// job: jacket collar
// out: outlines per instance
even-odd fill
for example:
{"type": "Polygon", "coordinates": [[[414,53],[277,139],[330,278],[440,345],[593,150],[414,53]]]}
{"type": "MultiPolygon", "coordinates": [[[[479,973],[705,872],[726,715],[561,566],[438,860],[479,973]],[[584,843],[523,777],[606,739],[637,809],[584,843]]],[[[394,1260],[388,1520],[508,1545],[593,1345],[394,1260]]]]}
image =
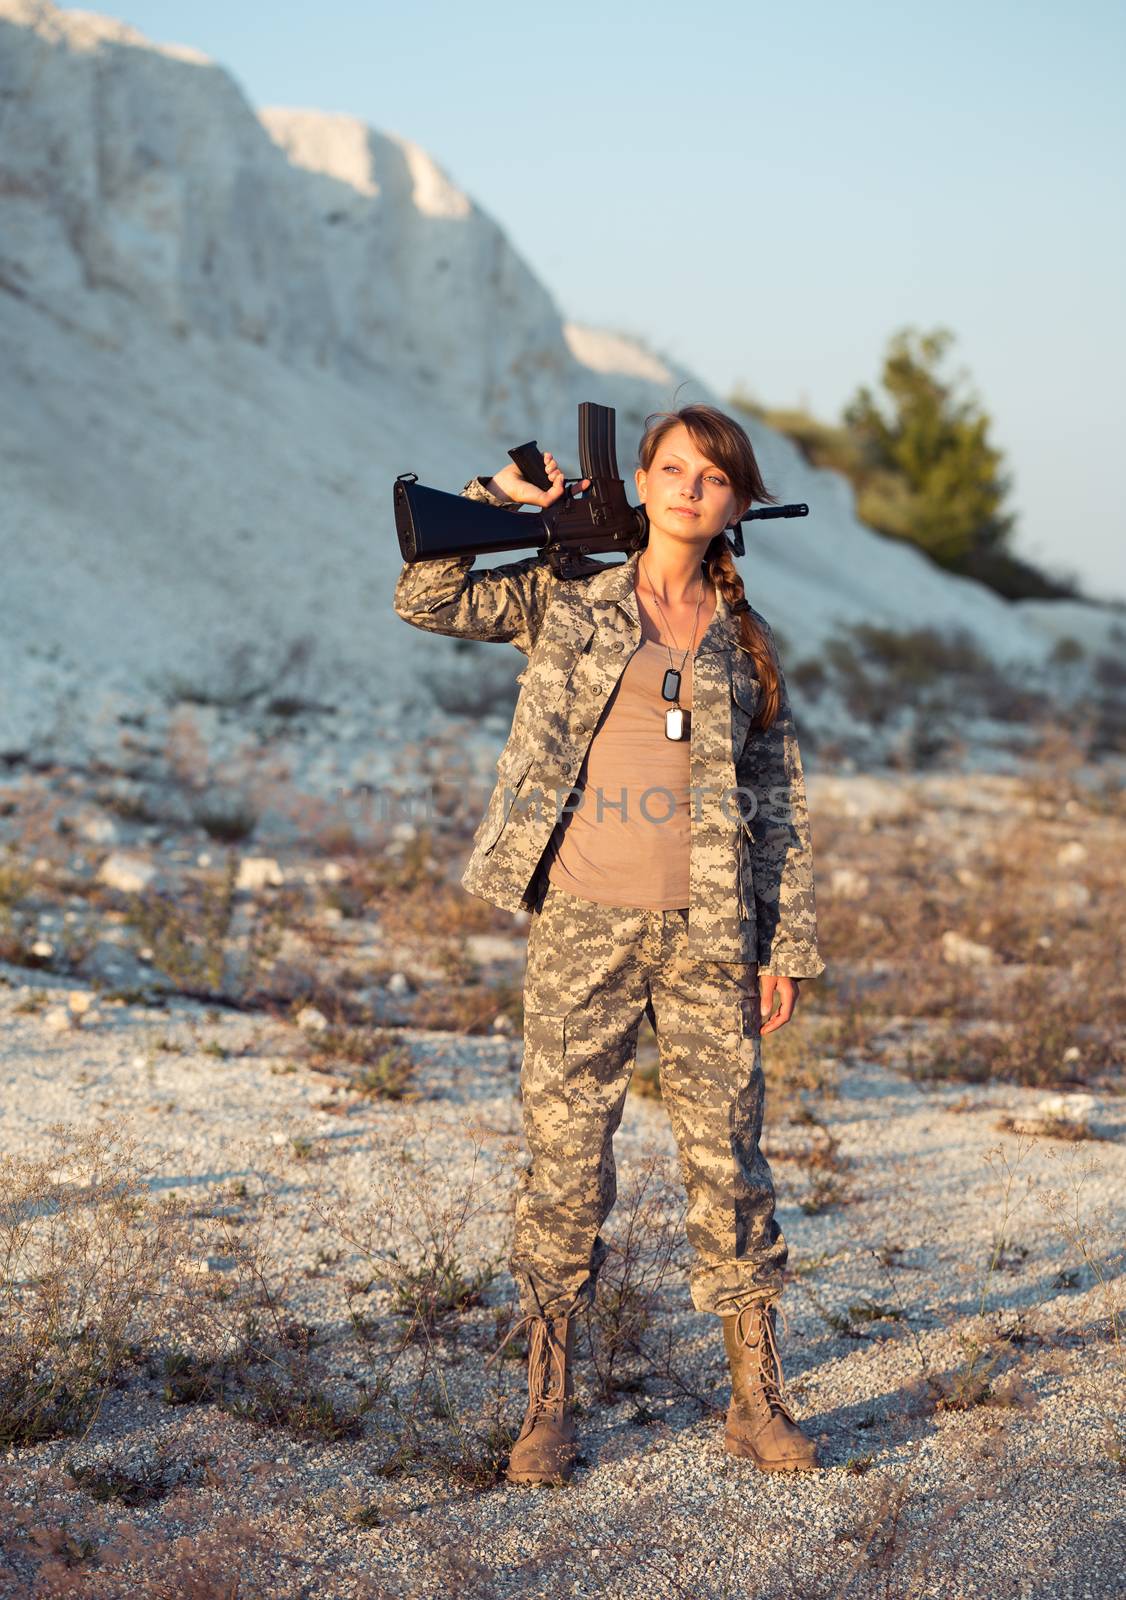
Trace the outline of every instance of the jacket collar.
{"type": "MultiPolygon", "coordinates": [[[[642,551],[636,550],[625,561],[608,566],[584,584],[584,596],[591,606],[618,606],[629,619],[639,639],[641,623],[635,592],[639,562],[642,551]]],[[[696,650],[729,650],[738,639],[738,626],[732,615],[721,590],[716,588],[716,610],[696,650]]]]}

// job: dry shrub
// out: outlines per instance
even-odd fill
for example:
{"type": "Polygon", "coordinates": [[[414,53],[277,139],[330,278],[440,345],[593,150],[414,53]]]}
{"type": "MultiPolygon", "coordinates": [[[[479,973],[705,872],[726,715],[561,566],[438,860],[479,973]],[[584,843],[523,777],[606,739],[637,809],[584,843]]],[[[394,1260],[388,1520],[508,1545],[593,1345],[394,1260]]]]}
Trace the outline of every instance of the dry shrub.
{"type": "Polygon", "coordinates": [[[237,889],[239,859],[237,851],[229,850],[223,869],[197,874],[171,889],[155,888],[122,898],[125,923],[136,930],[139,943],[151,949],[151,963],[175,984],[179,992],[200,999],[215,999],[247,1005],[261,1003],[269,996],[287,930],[297,922],[303,907],[303,892],[294,885],[253,897],[237,889]]]}
{"type": "Polygon", "coordinates": [[[412,1100],[420,1098],[420,1092],[414,1085],[414,1065],[410,1050],[398,1032],[379,1027],[331,1026],[305,1036],[305,1059],[313,1070],[339,1073],[349,1088],[372,1099],[412,1100]]]}
{"type": "Polygon", "coordinates": [[[1116,1073],[1119,1037],[1126,1018],[1124,931],[1106,916],[1120,877],[1122,814],[1063,774],[1055,787],[1014,780],[976,792],[973,777],[965,778],[965,793],[924,814],[912,806],[876,825],[831,816],[819,822],[818,912],[822,948],[829,965],[824,988],[832,996],[837,1055],[850,1048],[925,1077],[996,1078],[1039,1086],[1098,1081],[1116,1073]],[[990,955],[963,965],[950,964],[941,938],[947,930],[987,949],[990,955]],[[847,850],[849,876],[835,893],[832,860],[847,850]],[[909,1049],[901,1036],[915,1023],[909,1049]]]}
{"type": "Polygon", "coordinates": [[[78,1432],[90,1426],[107,1392],[159,1335],[169,1310],[184,1299],[183,1265],[191,1246],[192,1225],[178,1201],[153,1199],[147,1184],[156,1168],[125,1133],[102,1129],[85,1133],[55,1127],[47,1156],[0,1155],[0,1445],[11,1446],[78,1432]]]}
{"type": "Polygon", "coordinates": [[[404,1020],[416,1028],[476,1035],[492,1033],[497,1015],[507,1018],[514,1028],[523,1029],[522,989],[514,982],[480,983],[464,986],[442,985],[440,989],[423,991],[406,1004],[404,1020]]]}
{"type": "Polygon", "coordinates": [[[617,1202],[606,1237],[607,1254],[598,1275],[597,1294],[585,1313],[599,1398],[612,1404],[621,1393],[640,1388],[651,1365],[651,1354],[646,1345],[647,1336],[655,1330],[655,1320],[670,1278],[684,1261],[683,1228],[687,1205],[667,1159],[654,1152],[643,1158],[617,1202]],[[621,1377],[621,1363],[631,1358],[643,1368],[630,1379],[621,1377]]]}
{"type": "Polygon", "coordinates": [[[1105,1317],[1103,1336],[1112,1344],[1120,1370],[1126,1375],[1126,1348],[1123,1343],[1123,1269],[1126,1259],[1119,1209],[1110,1201],[1093,1207],[1086,1204],[1086,1188],[1102,1169],[1097,1157],[1090,1151],[1072,1148],[1053,1154],[1058,1165],[1061,1187],[1050,1189],[1040,1198],[1053,1226],[1065,1244],[1078,1271],[1085,1272],[1098,1290],[1105,1317]]]}
{"type": "Polygon", "coordinates": [[[348,916],[357,917],[375,909],[391,919],[387,927],[396,936],[406,932],[446,931],[457,899],[472,899],[447,883],[436,855],[437,844],[429,827],[420,827],[406,840],[383,841],[382,845],[371,850],[326,852],[337,856],[347,854],[340,875],[327,890],[328,903],[336,905],[348,916]]]}
{"type": "Polygon", "coordinates": [[[836,1097],[839,1074],[839,1057],[844,1053],[843,1034],[839,1019],[810,1005],[817,998],[804,987],[789,1023],[762,1039],[762,1060],[767,1092],[767,1115],[771,1120],[793,1116],[808,1100],[823,1103],[836,1097]]]}
{"type": "Polygon", "coordinates": [[[511,921],[498,914],[495,908],[441,876],[431,875],[389,895],[380,905],[381,921],[390,936],[396,938],[438,938],[448,941],[461,939],[473,932],[508,931],[511,921]]]}
{"type": "Polygon", "coordinates": [[[388,1294],[388,1309],[406,1322],[407,1337],[425,1343],[444,1332],[455,1331],[463,1311],[480,1303],[498,1271],[502,1255],[475,1264],[468,1260],[462,1235],[479,1215],[497,1211],[502,1172],[485,1164],[481,1139],[470,1133],[472,1151],[468,1175],[454,1187],[448,1182],[449,1150],[432,1151],[426,1147],[427,1130],[423,1129],[421,1149],[406,1141],[395,1153],[387,1152],[363,1198],[311,1195],[308,1203],[322,1224],[353,1253],[356,1296],[380,1287],[388,1294]]]}
{"type": "MultiPolygon", "coordinates": [[[[925,1346],[899,1297],[896,1276],[898,1249],[871,1251],[883,1274],[892,1303],[871,1309],[899,1327],[913,1346],[919,1377],[909,1388],[915,1397],[912,1414],[967,1411],[983,1406],[1031,1411],[1039,1402],[1022,1369],[1022,1347],[1050,1344],[1055,1336],[1037,1315],[1042,1305],[1055,1298],[1061,1287],[1076,1289],[1084,1271],[1098,1290],[1106,1312],[1101,1334],[1112,1347],[1119,1369],[1126,1374],[1126,1361],[1121,1340],[1121,1268],[1123,1257],[1119,1220],[1108,1203],[1092,1211],[1085,1204],[1085,1186],[1100,1166],[1089,1152],[1073,1148],[1050,1150],[1036,1137],[1020,1136],[1012,1144],[1000,1143],[983,1156],[996,1186],[997,1210],[992,1242],[971,1295],[972,1307],[968,1316],[952,1310],[940,1314],[957,1350],[956,1360],[938,1365],[931,1345],[925,1346]],[[1013,1239],[1013,1219],[1035,1200],[1046,1209],[1079,1269],[1044,1276],[1037,1298],[1012,1309],[1004,1277],[1023,1274],[1028,1251],[1013,1239]],[[1058,1163],[1064,1187],[1046,1190],[1035,1178],[1030,1163],[1034,1151],[1058,1163]]],[[[849,1306],[847,1315],[830,1311],[804,1281],[801,1288],[830,1328],[848,1337],[866,1337],[859,1324],[870,1319],[862,1306],[849,1306]]]]}
{"type": "Polygon", "coordinates": [[[925,715],[925,727],[938,730],[938,737],[931,737],[915,751],[920,760],[929,759],[957,736],[959,718],[969,696],[984,712],[1001,720],[1027,721],[1043,714],[1042,696],[1009,679],[966,628],[940,630],[928,625],[905,631],[863,621],[843,628],[826,643],[825,654],[848,709],[860,720],[878,727],[906,708],[916,708],[925,715]]]}

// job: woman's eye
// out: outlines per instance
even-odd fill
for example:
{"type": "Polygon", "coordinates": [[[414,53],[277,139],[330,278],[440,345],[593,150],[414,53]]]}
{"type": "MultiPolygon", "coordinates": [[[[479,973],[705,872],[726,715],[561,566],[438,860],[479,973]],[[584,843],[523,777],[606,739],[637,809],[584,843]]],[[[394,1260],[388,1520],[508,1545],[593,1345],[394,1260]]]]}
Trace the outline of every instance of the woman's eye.
{"type": "MultiPolygon", "coordinates": [[[[726,481],[716,475],[712,474],[711,479],[722,487],[727,487],[726,481]]],[[[676,465],[671,463],[665,465],[663,471],[678,471],[679,469],[676,465]]]]}

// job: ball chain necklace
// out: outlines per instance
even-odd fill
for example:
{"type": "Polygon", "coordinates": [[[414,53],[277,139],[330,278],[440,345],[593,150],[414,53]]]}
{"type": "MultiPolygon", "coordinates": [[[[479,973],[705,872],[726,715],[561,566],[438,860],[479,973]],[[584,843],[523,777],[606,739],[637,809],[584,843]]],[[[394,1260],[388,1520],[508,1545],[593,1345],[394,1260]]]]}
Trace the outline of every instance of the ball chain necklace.
{"type": "MultiPolygon", "coordinates": [[[[682,671],[689,652],[694,647],[696,630],[704,589],[704,581],[701,573],[700,587],[693,624],[690,645],[683,653],[679,670],[674,664],[672,651],[666,642],[671,667],[666,670],[662,684],[662,699],[674,702],[665,712],[665,738],[677,741],[683,741],[690,738],[690,713],[679,705],[679,697],[682,671]]],[[[675,637],[646,574],[646,584],[673,644],[677,649],[675,637]]]]}

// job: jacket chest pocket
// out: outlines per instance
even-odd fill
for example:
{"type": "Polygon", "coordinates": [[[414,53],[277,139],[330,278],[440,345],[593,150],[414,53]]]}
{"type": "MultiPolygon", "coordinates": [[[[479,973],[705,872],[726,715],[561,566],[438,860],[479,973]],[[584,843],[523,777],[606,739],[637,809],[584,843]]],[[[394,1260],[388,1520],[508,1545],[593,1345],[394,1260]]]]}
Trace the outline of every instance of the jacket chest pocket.
{"type": "Polygon", "coordinates": [[[553,611],[543,626],[528,665],[518,677],[529,700],[545,709],[557,705],[568,686],[577,666],[586,658],[595,630],[595,621],[571,612],[556,615],[553,611]]]}

